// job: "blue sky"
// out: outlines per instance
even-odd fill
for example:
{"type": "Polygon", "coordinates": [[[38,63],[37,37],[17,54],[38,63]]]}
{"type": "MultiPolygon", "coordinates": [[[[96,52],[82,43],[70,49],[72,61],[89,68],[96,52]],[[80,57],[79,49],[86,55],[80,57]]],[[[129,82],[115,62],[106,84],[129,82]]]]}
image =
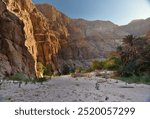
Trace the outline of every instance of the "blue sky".
{"type": "Polygon", "coordinates": [[[119,25],[123,25],[128,23],[132,20],[137,19],[144,19],[150,17],[150,0],[32,0],[36,3],[49,3],[56,7],[59,10],[68,16],[72,18],[83,18],[89,20],[109,20],[119,25]]]}

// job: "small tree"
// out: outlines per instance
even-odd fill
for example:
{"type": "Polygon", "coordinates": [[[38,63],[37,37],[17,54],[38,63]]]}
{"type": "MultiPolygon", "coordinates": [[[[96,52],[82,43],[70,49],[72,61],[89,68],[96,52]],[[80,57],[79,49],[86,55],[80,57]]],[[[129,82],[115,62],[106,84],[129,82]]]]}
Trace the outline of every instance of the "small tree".
{"type": "Polygon", "coordinates": [[[44,69],[44,65],[40,62],[38,62],[37,65],[37,77],[39,78],[43,77],[44,69]]]}

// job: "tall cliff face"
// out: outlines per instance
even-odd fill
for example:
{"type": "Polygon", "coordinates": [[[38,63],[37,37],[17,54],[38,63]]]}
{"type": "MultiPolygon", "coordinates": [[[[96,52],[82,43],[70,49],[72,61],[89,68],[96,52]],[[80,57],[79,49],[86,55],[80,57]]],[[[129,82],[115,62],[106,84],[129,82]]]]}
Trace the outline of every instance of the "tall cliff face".
{"type": "Polygon", "coordinates": [[[72,19],[69,18],[60,12],[54,7],[48,4],[38,4],[37,7],[41,12],[46,17],[49,22],[50,27],[55,33],[58,36],[61,48],[61,50],[59,50],[59,57],[61,57],[62,61],[65,61],[62,63],[68,63],[74,65],[84,66],[88,65],[91,60],[95,59],[104,58],[109,51],[113,51],[121,43],[121,39],[126,35],[129,33],[123,31],[116,25],[108,21],[88,21],[81,19],[76,20],[72,19]]]}
{"type": "Polygon", "coordinates": [[[102,55],[108,54],[107,53],[107,52],[115,50],[116,47],[121,44],[121,40],[124,36],[129,34],[119,29],[118,26],[109,21],[88,21],[80,19],[76,20],[72,20],[69,26],[70,32],[70,37],[73,41],[77,39],[78,39],[78,44],[81,40],[83,42],[82,45],[82,46],[80,44],[78,45],[77,46],[81,46],[81,50],[81,51],[78,52],[82,53],[83,48],[84,49],[86,53],[86,51],[90,51],[89,54],[83,54],[83,58],[87,58],[87,59],[91,58],[106,57],[102,55]],[[83,43],[86,42],[85,44],[83,43]]]}
{"type": "Polygon", "coordinates": [[[46,17],[49,23],[49,25],[52,31],[53,30],[56,34],[58,38],[59,36],[59,39],[66,39],[68,36],[69,35],[67,27],[66,27],[69,22],[70,22],[70,18],[66,16],[57,10],[56,8],[49,4],[37,4],[36,6],[38,10],[40,10],[42,14],[46,17]]]}
{"type": "Polygon", "coordinates": [[[7,7],[10,11],[16,15],[23,21],[24,25],[25,37],[26,39],[25,44],[28,48],[29,52],[31,53],[35,60],[36,62],[36,57],[37,49],[34,35],[33,26],[32,22],[30,18],[30,12],[32,12],[34,8],[32,4],[31,0],[26,1],[28,0],[4,0],[5,4],[6,2],[7,7]]]}
{"type": "Polygon", "coordinates": [[[30,53],[29,53],[27,48],[25,45],[25,37],[23,29],[24,25],[22,21],[16,16],[7,10],[6,5],[0,0],[0,77],[3,77],[11,75],[16,73],[17,72],[23,72],[28,75],[31,76],[35,76],[34,60],[30,53]]]}
{"type": "MultiPolygon", "coordinates": [[[[58,51],[60,48],[60,44],[58,39],[55,34],[55,32],[51,30],[50,26],[48,21],[42,14],[34,5],[31,0],[4,0],[7,5],[8,9],[18,16],[23,22],[25,26],[24,25],[24,29],[26,37],[26,45],[28,48],[33,57],[36,62],[40,62],[46,65],[50,63],[52,64],[53,70],[57,70],[58,69],[59,61],[58,55],[58,51]]],[[[36,67],[36,64],[35,65],[36,67]]]]}

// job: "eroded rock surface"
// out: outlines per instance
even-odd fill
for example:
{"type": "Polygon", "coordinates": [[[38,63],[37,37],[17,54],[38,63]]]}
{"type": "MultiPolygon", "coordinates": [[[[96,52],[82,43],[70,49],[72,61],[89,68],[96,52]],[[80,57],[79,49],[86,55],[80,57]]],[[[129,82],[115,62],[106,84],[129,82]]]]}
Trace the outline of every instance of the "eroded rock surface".
{"type": "Polygon", "coordinates": [[[35,76],[34,60],[29,52],[27,48],[24,44],[25,44],[25,39],[24,30],[23,32],[24,25],[22,21],[16,16],[10,12],[6,9],[6,5],[0,0],[0,76],[3,77],[11,75],[16,73],[17,72],[23,72],[28,75],[31,76],[35,76]]]}
{"type": "Polygon", "coordinates": [[[146,18],[148,19],[143,20],[145,19],[134,20],[129,23],[129,24],[122,26],[121,25],[122,30],[123,30],[130,33],[131,34],[137,36],[141,36],[145,35],[149,30],[150,32],[150,18],[146,18]]]}
{"type": "Polygon", "coordinates": [[[106,57],[107,53],[108,53],[115,50],[117,46],[121,44],[121,40],[124,36],[128,34],[128,33],[123,31],[116,25],[108,21],[88,21],[81,19],[74,20],[66,16],[57,10],[56,8],[49,4],[38,4],[37,7],[43,14],[47,19],[49,23],[51,30],[55,31],[56,36],[58,36],[61,48],[61,50],[59,50],[59,56],[67,63],[74,65],[74,64],[80,66],[87,66],[94,59],[102,59],[106,57]]]}
{"type": "Polygon", "coordinates": [[[29,51],[32,55],[34,58],[35,62],[35,66],[36,66],[36,62],[40,62],[44,64],[44,65],[51,64],[52,64],[53,70],[58,70],[58,68],[57,68],[59,60],[58,55],[58,51],[60,47],[58,39],[55,34],[51,29],[49,26],[48,21],[42,14],[42,13],[38,11],[38,10],[32,2],[32,0],[4,0],[7,5],[8,9],[18,16],[23,22],[25,26],[24,28],[26,39],[26,46],[28,47],[29,51]]]}

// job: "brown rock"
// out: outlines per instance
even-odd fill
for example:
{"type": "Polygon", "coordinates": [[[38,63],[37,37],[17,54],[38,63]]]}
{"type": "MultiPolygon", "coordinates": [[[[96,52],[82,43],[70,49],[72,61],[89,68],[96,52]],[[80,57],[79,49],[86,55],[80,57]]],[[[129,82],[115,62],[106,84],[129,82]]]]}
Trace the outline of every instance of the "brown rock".
{"type": "Polygon", "coordinates": [[[32,57],[28,51],[25,45],[25,38],[23,29],[24,25],[19,19],[18,17],[11,13],[7,10],[4,3],[0,0],[0,7],[1,5],[0,14],[0,73],[3,77],[7,75],[15,74],[17,72],[22,72],[26,74],[31,76],[35,76],[34,61],[32,57]]]}
{"type": "Polygon", "coordinates": [[[37,8],[33,5],[31,0],[4,0],[7,5],[8,9],[18,16],[22,20],[24,24],[24,28],[26,39],[26,43],[25,43],[28,48],[29,52],[31,53],[34,58],[35,62],[35,66],[36,66],[36,62],[40,62],[45,65],[50,64],[52,64],[53,68],[53,70],[57,70],[58,64],[58,59],[59,59],[57,55],[60,47],[58,39],[55,34],[51,29],[49,26],[47,19],[39,12],[37,8]]]}
{"type": "Polygon", "coordinates": [[[141,36],[145,35],[149,30],[150,32],[150,18],[146,18],[148,19],[144,19],[134,20],[129,23],[129,24],[122,26],[121,25],[122,30],[123,30],[133,35],[137,36],[141,36]]]}
{"type": "Polygon", "coordinates": [[[61,49],[58,52],[59,59],[63,59],[64,60],[60,60],[64,63],[70,64],[73,66],[85,66],[89,65],[92,60],[95,59],[101,59],[105,58],[106,54],[111,51],[115,50],[116,47],[121,44],[121,40],[124,36],[128,34],[120,29],[118,26],[108,21],[87,21],[82,19],[74,20],[69,18],[60,12],[54,7],[49,4],[38,4],[37,7],[43,14],[47,19],[49,23],[51,30],[56,31],[53,33],[55,33],[59,40],[61,49]]]}

